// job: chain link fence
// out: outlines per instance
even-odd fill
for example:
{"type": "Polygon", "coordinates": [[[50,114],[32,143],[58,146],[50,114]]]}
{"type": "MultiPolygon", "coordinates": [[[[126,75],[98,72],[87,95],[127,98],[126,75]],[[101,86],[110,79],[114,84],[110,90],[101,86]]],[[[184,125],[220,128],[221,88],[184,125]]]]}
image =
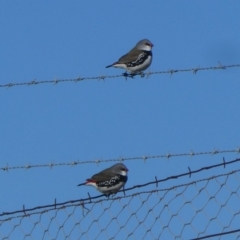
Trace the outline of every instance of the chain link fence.
{"type": "Polygon", "coordinates": [[[118,194],[118,197],[102,198],[97,200],[79,201],[73,204],[68,204],[58,207],[47,208],[40,211],[38,209],[34,211],[10,215],[2,215],[0,221],[0,237],[2,240],[39,239],[67,239],[71,240],[82,239],[166,239],[240,239],[240,170],[236,170],[228,173],[175,186],[165,189],[158,189],[155,184],[151,186],[152,190],[139,192],[129,195],[118,194]]]}

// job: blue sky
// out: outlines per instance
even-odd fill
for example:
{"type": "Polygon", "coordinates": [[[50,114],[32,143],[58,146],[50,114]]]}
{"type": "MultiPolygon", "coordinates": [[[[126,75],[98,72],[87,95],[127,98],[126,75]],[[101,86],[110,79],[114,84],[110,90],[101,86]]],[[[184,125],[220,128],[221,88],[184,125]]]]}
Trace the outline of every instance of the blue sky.
{"type": "MultiPolygon", "coordinates": [[[[44,84],[33,86],[23,86],[0,89],[0,167],[65,162],[165,154],[220,149],[236,149],[240,146],[239,115],[239,68],[202,72],[196,74],[186,73],[151,75],[148,79],[136,77],[127,81],[123,78],[114,78],[103,81],[91,80],[75,83],[44,84]]],[[[0,6],[1,35],[0,54],[0,84],[26,82],[34,80],[47,80],[122,74],[122,70],[104,67],[115,61],[129,50],[141,39],[148,38],[154,43],[151,71],[214,66],[240,63],[240,1],[190,1],[186,2],[166,1],[124,1],[117,3],[110,1],[99,2],[81,1],[24,1],[1,1],[0,6]]],[[[95,173],[111,165],[110,163],[80,165],[73,167],[39,168],[24,170],[1,171],[1,203],[0,212],[20,209],[24,203],[27,208],[52,203],[56,197],[58,202],[87,197],[87,191],[93,196],[99,194],[95,189],[75,186],[95,173]]],[[[219,163],[224,155],[227,161],[236,158],[236,154],[151,160],[145,161],[128,161],[124,162],[130,171],[127,187],[154,180],[154,176],[161,178],[186,172],[189,165],[193,169],[203,166],[219,163]]],[[[207,177],[204,172],[197,177],[207,177]]],[[[222,168],[218,173],[225,173],[222,168]]],[[[214,169],[209,175],[215,174],[214,169]]]]}

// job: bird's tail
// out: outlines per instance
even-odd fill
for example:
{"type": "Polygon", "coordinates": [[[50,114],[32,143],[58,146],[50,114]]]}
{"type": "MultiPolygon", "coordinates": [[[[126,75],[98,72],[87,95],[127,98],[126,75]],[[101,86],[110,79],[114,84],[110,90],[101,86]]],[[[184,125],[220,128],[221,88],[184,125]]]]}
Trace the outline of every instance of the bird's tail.
{"type": "Polygon", "coordinates": [[[105,67],[107,68],[112,67],[114,65],[112,64],[107,66],[105,67]]]}
{"type": "Polygon", "coordinates": [[[77,186],[82,186],[86,184],[84,183],[80,183],[82,184],[78,184],[77,186]]]}

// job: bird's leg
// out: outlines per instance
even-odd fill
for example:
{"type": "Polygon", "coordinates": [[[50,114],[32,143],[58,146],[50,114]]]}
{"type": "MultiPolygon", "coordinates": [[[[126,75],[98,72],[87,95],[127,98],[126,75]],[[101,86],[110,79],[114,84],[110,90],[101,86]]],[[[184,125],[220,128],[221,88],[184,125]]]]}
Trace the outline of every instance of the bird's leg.
{"type": "Polygon", "coordinates": [[[141,77],[142,79],[145,75],[145,73],[144,72],[139,72],[139,74],[141,77]]]}
{"type": "Polygon", "coordinates": [[[116,194],[117,193],[112,193],[112,199],[116,194]]]}
{"type": "Polygon", "coordinates": [[[122,76],[124,76],[126,81],[127,81],[127,78],[129,74],[126,72],[122,74],[124,75],[122,76]]]}
{"type": "Polygon", "coordinates": [[[111,193],[107,194],[104,194],[109,200],[110,196],[113,197],[117,194],[115,193],[111,193]]]}
{"type": "Polygon", "coordinates": [[[138,75],[136,74],[131,74],[127,73],[127,70],[124,74],[123,72],[123,75],[126,79],[127,81],[127,77],[134,78],[135,75],[138,75]]]}
{"type": "Polygon", "coordinates": [[[129,77],[134,78],[134,76],[138,75],[136,74],[129,74],[129,77]]]}
{"type": "Polygon", "coordinates": [[[111,194],[104,194],[109,200],[110,195],[111,194]]]}

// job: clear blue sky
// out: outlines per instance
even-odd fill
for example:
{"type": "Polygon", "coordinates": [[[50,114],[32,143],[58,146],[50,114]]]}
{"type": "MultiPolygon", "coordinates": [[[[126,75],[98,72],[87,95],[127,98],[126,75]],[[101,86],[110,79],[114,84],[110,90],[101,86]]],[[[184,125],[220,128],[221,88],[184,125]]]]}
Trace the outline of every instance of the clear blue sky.
{"type": "MultiPolygon", "coordinates": [[[[128,157],[220,149],[235,149],[240,146],[239,111],[240,68],[199,72],[195,75],[191,73],[179,73],[172,75],[151,75],[148,79],[136,77],[127,81],[123,78],[114,78],[103,81],[90,80],[77,83],[44,84],[33,86],[24,86],[0,89],[0,167],[8,166],[65,162],[128,157]]],[[[115,61],[129,50],[141,39],[148,38],[154,43],[151,71],[217,66],[219,61],[222,65],[240,64],[240,2],[211,0],[178,2],[174,1],[122,1],[117,3],[112,1],[58,1],[1,1],[0,6],[1,37],[0,52],[0,84],[24,82],[34,80],[47,80],[121,74],[123,70],[104,67],[115,61]]],[[[87,191],[93,196],[99,194],[93,187],[75,187],[95,173],[111,165],[111,163],[102,163],[98,165],[88,164],[71,167],[41,168],[22,170],[1,171],[0,191],[1,203],[0,212],[20,209],[24,203],[28,207],[52,203],[56,197],[58,202],[87,197],[87,191]]],[[[219,163],[224,155],[187,158],[158,159],[146,161],[128,161],[124,162],[129,169],[128,187],[153,180],[155,175],[161,178],[187,171],[188,165],[193,169],[203,166],[219,163]]],[[[235,159],[236,154],[227,154],[226,160],[235,159]]],[[[199,178],[207,176],[203,173],[199,178]]]]}

